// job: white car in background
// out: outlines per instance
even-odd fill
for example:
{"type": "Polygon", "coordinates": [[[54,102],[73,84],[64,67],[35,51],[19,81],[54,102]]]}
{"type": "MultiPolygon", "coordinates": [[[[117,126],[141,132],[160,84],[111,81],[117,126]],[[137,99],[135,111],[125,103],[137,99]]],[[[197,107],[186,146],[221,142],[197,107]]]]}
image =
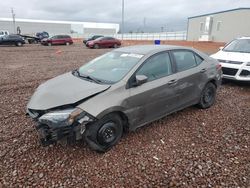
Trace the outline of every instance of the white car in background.
{"type": "Polygon", "coordinates": [[[8,31],[0,30],[0,38],[4,37],[5,35],[9,35],[9,32],[8,31]]]}
{"type": "Polygon", "coordinates": [[[227,79],[243,81],[250,81],[250,37],[243,37],[236,39],[229,43],[223,48],[222,48],[216,53],[210,56],[213,58],[217,59],[220,63],[222,67],[223,74],[223,78],[227,79]]]}

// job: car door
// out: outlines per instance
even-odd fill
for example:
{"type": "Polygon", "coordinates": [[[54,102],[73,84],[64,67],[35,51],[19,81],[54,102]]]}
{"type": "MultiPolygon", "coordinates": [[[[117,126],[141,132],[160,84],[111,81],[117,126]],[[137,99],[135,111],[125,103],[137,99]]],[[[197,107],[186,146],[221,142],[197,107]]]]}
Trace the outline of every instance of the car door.
{"type": "Polygon", "coordinates": [[[161,117],[169,113],[175,109],[175,103],[178,96],[176,96],[176,76],[173,72],[169,52],[162,52],[157,54],[156,54],[147,59],[131,78],[129,82],[132,83],[136,75],[144,75],[148,77],[148,81],[142,85],[134,87],[132,85],[129,90],[130,96],[127,100],[128,107],[131,114],[133,120],[132,123],[134,125],[139,126],[152,121],[161,117]]]}
{"type": "Polygon", "coordinates": [[[52,39],[52,44],[56,45],[59,44],[60,44],[60,36],[53,36],[52,39]]]}
{"type": "Polygon", "coordinates": [[[102,38],[99,42],[100,42],[100,46],[103,47],[108,47],[109,42],[107,37],[102,38]]]}
{"type": "Polygon", "coordinates": [[[204,82],[208,79],[205,73],[207,69],[206,64],[201,62],[203,62],[203,59],[199,55],[192,51],[183,49],[184,50],[172,50],[171,53],[172,59],[174,60],[177,79],[178,81],[176,85],[177,89],[178,103],[176,103],[178,109],[181,109],[191,105],[196,104],[199,100],[202,89],[200,83],[204,82]]]}
{"type": "Polygon", "coordinates": [[[12,44],[12,41],[11,36],[7,35],[9,36],[4,36],[3,39],[2,44],[7,45],[12,44]]]}

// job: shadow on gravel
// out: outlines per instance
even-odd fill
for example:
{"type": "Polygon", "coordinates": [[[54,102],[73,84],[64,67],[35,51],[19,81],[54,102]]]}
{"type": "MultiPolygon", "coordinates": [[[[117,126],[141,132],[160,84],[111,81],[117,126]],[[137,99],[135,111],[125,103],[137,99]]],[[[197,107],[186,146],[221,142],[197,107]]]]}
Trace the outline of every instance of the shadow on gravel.
{"type": "Polygon", "coordinates": [[[233,87],[238,86],[243,87],[250,88],[250,82],[244,81],[239,81],[231,80],[227,80],[223,79],[222,85],[233,86],[233,87]]]}

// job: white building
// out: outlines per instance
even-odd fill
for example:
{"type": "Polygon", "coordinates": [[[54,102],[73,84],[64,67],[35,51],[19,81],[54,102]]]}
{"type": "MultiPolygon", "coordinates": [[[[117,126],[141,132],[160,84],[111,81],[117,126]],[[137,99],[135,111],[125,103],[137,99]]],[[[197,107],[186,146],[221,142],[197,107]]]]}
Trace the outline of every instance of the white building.
{"type": "Polygon", "coordinates": [[[60,21],[44,20],[22,19],[15,19],[15,25],[13,22],[12,18],[0,18],[0,30],[6,30],[10,32],[11,33],[16,33],[18,26],[21,30],[21,34],[33,34],[38,32],[47,31],[50,35],[61,34],[70,34],[76,37],[80,37],[98,34],[107,35],[113,35],[119,32],[119,24],[107,23],[82,22],[70,21],[60,21]],[[15,32],[14,30],[15,27],[15,32]]]}

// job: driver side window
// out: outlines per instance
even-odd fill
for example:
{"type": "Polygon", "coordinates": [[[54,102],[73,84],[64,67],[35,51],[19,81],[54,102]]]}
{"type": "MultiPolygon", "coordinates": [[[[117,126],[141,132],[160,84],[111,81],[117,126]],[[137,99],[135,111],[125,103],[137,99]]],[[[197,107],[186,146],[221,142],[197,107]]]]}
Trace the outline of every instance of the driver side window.
{"type": "Polygon", "coordinates": [[[137,75],[144,75],[148,77],[148,81],[152,81],[166,76],[172,74],[172,69],[169,53],[165,52],[164,52],[162,53],[161,53],[154,55],[148,59],[146,61],[139,70],[136,74],[137,75]]]}

